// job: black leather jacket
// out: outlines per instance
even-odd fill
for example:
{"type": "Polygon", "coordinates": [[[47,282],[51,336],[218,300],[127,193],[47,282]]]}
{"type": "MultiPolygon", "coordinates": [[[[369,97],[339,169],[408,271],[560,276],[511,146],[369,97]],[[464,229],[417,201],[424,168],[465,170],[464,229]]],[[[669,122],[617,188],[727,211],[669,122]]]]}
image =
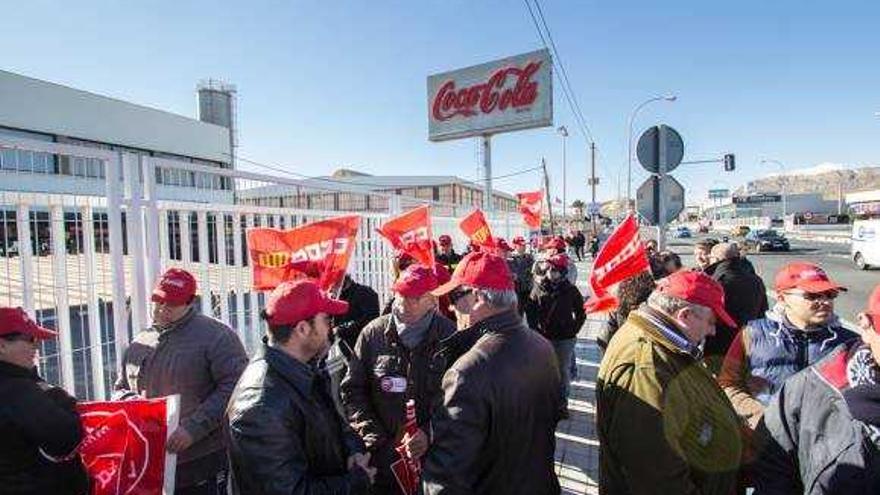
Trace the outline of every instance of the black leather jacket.
{"type": "Polygon", "coordinates": [[[234,391],[227,410],[228,424],[225,430],[229,446],[231,493],[253,495],[296,495],[355,494],[366,493],[368,482],[365,474],[357,468],[351,472],[346,468],[349,455],[364,451],[363,445],[336,410],[329,391],[329,378],[326,374],[296,360],[280,350],[264,345],[245,370],[234,391]]]}
{"type": "Polygon", "coordinates": [[[7,495],[81,495],[88,492],[88,483],[85,471],[78,456],[64,462],[51,462],[41,455],[40,450],[53,457],[63,458],[72,453],[82,439],[82,432],[78,415],[75,409],[76,401],[62,389],[48,384],[39,377],[34,369],[27,369],[5,362],[0,362],[0,454],[0,493],[7,495]]]}
{"type": "MultiPolygon", "coordinates": [[[[463,337],[450,339],[454,345],[469,340],[473,332],[481,334],[475,344],[455,361],[443,377],[443,403],[437,407],[432,418],[433,441],[425,458],[423,473],[425,495],[518,495],[543,495],[560,493],[560,487],[554,469],[555,432],[560,406],[560,377],[553,348],[547,340],[524,325],[515,310],[509,310],[486,319],[464,332],[463,337]]],[[[455,356],[457,351],[446,353],[444,348],[444,354],[455,356]]]]}

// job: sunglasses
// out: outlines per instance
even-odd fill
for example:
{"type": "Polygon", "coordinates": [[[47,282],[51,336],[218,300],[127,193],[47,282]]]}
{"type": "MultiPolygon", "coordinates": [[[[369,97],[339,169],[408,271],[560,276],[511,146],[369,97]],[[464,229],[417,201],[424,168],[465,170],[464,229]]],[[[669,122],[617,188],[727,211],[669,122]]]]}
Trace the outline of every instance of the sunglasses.
{"type": "Polygon", "coordinates": [[[832,301],[838,297],[839,292],[835,291],[829,291],[825,292],[813,293],[789,292],[787,294],[798,296],[808,302],[813,302],[821,300],[825,300],[832,301]]]}
{"type": "Polygon", "coordinates": [[[33,345],[37,345],[38,339],[31,335],[20,333],[13,333],[11,334],[3,335],[2,338],[9,342],[14,342],[18,341],[31,343],[33,345]]]}
{"type": "Polygon", "coordinates": [[[452,304],[456,304],[458,300],[467,295],[473,292],[473,289],[463,289],[459,288],[454,290],[449,293],[449,299],[452,304]]]}

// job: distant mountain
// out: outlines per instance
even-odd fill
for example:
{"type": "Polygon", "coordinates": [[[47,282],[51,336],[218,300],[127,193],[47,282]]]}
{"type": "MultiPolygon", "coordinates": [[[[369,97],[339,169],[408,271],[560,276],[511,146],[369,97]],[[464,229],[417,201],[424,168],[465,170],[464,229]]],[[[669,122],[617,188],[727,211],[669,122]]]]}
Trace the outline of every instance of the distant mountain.
{"type": "Polygon", "coordinates": [[[880,189],[880,167],[867,167],[852,169],[825,165],[821,165],[813,168],[790,172],[783,175],[773,175],[749,182],[744,186],[738,188],[734,191],[734,195],[738,195],[780,192],[782,181],[785,182],[787,194],[810,193],[822,193],[824,198],[831,200],[837,198],[839,188],[842,183],[844,194],[852,192],[880,189]]]}

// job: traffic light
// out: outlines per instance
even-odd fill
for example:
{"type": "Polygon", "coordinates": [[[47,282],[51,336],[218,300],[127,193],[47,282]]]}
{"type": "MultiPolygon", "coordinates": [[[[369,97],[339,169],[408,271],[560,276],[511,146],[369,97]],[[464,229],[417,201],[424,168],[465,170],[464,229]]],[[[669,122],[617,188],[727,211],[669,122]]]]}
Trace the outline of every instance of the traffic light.
{"type": "Polygon", "coordinates": [[[728,172],[735,170],[735,154],[725,154],[723,158],[724,166],[724,170],[728,172]]]}

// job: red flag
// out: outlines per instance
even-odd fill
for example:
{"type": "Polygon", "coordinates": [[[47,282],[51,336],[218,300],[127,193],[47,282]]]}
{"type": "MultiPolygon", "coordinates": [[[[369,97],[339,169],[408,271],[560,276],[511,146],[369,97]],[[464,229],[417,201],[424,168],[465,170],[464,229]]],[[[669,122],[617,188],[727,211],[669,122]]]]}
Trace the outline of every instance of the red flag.
{"type": "Polygon", "coordinates": [[[432,241],[432,232],[429,206],[424,205],[387,221],[376,231],[388,240],[394,249],[407,253],[418,262],[429,267],[434,266],[434,251],[432,241]]]}
{"type": "Polygon", "coordinates": [[[133,493],[173,494],[176,456],[166,453],[166,440],[177,426],[178,396],[147,400],[143,399],[117,402],[80,402],[77,407],[85,436],[78,449],[90,479],[91,495],[121,495],[133,493]]]}
{"type": "Polygon", "coordinates": [[[317,278],[321,289],[329,290],[341,281],[345,274],[355,245],[355,240],[360,222],[360,216],[352,215],[323,220],[285,231],[268,228],[250,228],[247,233],[248,246],[253,269],[253,285],[255,290],[271,290],[282,282],[308,277],[314,278],[315,274],[320,274],[317,278]]]}
{"type": "Polygon", "coordinates": [[[488,224],[482,211],[477,209],[462,219],[459,223],[459,227],[474,244],[484,247],[491,248],[495,248],[495,242],[488,224]]]}
{"type": "Polygon", "coordinates": [[[519,204],[518,209],[522,215],[525,223],[533,230],[539,230],[541,226],[543,202],[544,193],[540,191],[518,193],[517,196],[519,204]]]}
{"type": "MultiPolygon", "coordinates": [[[[391,464],[391,469],[397,481],[403,495],[414,495],[418,489],[420,478],[421,468],[420,461],[412,458],[408,456],[402,443],[395,448],[401,458],[391,464]]],[[[406,420],[404,426],[404,430],[405,436],[411,437],[416,435],[418,431],[415,408],[415,401],[411,399],[406,403],[406,420]]]]}
{"type": "Polygon", "coordinates": [[[615,310],[620,303],[609,291],[611,287],[642,272],[650,269],[649,261],[643,245],[639,238],[639,226],[631,214],[616,228],[598,253],[589,279],[593,292],[593,297],[584,305],[587,313],[605,312],[615,310]]]}

